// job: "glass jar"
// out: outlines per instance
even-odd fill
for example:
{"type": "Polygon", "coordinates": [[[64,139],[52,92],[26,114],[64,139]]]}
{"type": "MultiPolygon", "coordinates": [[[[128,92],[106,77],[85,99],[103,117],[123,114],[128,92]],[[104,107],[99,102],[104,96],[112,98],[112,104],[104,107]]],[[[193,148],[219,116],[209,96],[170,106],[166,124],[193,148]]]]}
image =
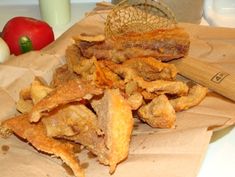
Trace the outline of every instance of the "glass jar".
{"type": "Polygon", "coordinates": [[[70,22],[71,14],[71,9],[70,0],[39,0],[40,12],[42,19],[44,20],[52,26],[54,27],[61,26],[62,26],[70,22]]]}

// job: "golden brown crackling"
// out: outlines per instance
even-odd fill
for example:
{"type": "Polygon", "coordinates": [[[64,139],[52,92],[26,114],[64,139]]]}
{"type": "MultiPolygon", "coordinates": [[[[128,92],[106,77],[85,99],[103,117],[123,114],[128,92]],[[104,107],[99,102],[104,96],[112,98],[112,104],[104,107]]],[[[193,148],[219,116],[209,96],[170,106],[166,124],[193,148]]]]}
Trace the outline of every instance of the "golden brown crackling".
{"type": "Polygon", "coordinates": [[[99,161],[104,164],[110,166],[110,173],[113,173],[116,168],[116,165],[126,158],[128,154],[130,140],[133,127],[133,119],[131,109],[127,102],[120,93],[119,89],[106,89],[103,97],[92,101],[91,103],[97,115],[96,115],[90,110],[86,106],[78,104],[72,104],[62,107],[51,115],[42,119],[42,121],[46,127],[47,132],[49,136],[62,138],[79,143],[83,145],[89,150],[97,156],[99,161]]]}
{"type": "Polygon", "coordinates": [[[140,77],[136,77],[135,80],[140,88],[145,89],[147,92],[161,94],[166,94],[181,95],[185,95],[187,94],[189,89],[186,83],[179,81],[173,81],[161,80],[157,80],[149,82],[145,81],[144,79],[140,77]]]}
{"type": "Polygon", "coordinates": [[[205,97],[207,93],[208,89],[202,86],[198,85],[194,85],[189,89],[189,93],[187,95],[179,97],[175,99],[171,99],[170,102],[171,104],[177,112],[180,111],[188,109],[199,104],[205,97]]]}
{"type": "Polygon", "coordinates": [[[138,116],[139,114],[140,119],[147,123],[151,126],[155,128],[173,128],[175,123],[176,117],[174,108],[173,108],[168,99],[165,95],[160,95],[152,100],[151,102],[147,104],[142,106],[138,111],[138,116]]]}
{"type": "Polygon", "coordinates": [[[159,61],[152,57],[143,57],[141,58],[133,58],[125,61],[122,65],[129,68],[132,68],[138,75],[139,76],[143,78],[147,81],[151,81],[159,79],[166,80],[175,80],[177,73],[178,72],[176,68],[173,64],[165,63],[159,61]]]}
{"type": "MultiPolygon", "coordinates": [[[[119,63],[131,58],[146,57],[153,57],[159,60],[163,61],[167,61],[185,56],[186,56],[189,50],[190,41],[189,40],[189,36],[185,30],[177,27],[178,28],[166,29],[159,29],[144,33],[138,33],[130,32],[124,35],[116,36],[114,41],[112,38],[107,38],[104,40],[97,41],[85,40],[80,40],[76,41],[76,44],[79,48],[83,56],[87,58],[94,56],[99,60],[104,59],[113,61],[119,63]]],[[[95,38],[95,36],[92,37],[95,38]]]]}
{"type": "Polygon", "coordinates": [[[76,177],[85,177],[84,172],[83,170],[79,164],[78,160],[75,155],[73,150],[73,146],[72,144],[68,142],[64,142],[51,138],[46,135],[46,132],[42,122],[40,122],[36,124],[31,124],[28,120],[28,115],[26,114],[27,115],[22,115],[9,119],[2,123],[1,127],[2,126],[12,131],[17,135],[22,138],[25,139],[34,146],[37,150],[45,152],[49,154],[52,154],[56,156],[61,158],[68,166],[70,166],[74,173],[76,177]]]}
{"type": "Polygon", "coordinates": [[[57,86],[62,85],[64,84],[70,80],[71,80],[75,79],[79,77],[77,74],[72,71],[71,72],[68,68],[68,65],[66,64],[64,65],[63,65],[57,68],[54,73],[53,76],[52,82],[50,84],[51,87],[54,88],[59,87],[57,86]]]}
{"type": "Polygon", "coordinates": [[[32,109],[34,104],[35,104],[38,102],[50,93],[53,89],[48,86],[42,82],[42,81],[37,78],[35,78],[31,84],[31,85],[21,91],[20,94],[19,99],[16,104],[16,108],[19,112],[24,113],[22,114],[29,113],[32,109]]]}
{"type": "Polygon", "coordinates": [[[102,89],[101,89],[89,84],[90,83],[85,83],[76,79],[77,80],[71,80],[55,89],[46,97],[37,103],[33,108],[30,114],[29,118],[30,122],[38,122],[44,113],[47,113],[60,105],[63,105],[72,102],[81,100],[84,97],[89,94],[90,95],[97,95],[102,94],[102,89]]]}
{"type": "Polygon", "coordinates": [[[113,173],[115,171],[117,164],[124,160],[128,155],[129,145],[132,131],[133,127],[133,119],[131,109],[127,102],[121,95],[118,89],[110,89],[105,91],[104,95],[101,100],[95,101],[92,102],[92,106],[97,114],[98,116],[98,125],[100,129],[104,132],[104,138],[106,149],[105,153],[98,153],[98,157],[100,162],[110,166],[110,173],[113,173]]]}

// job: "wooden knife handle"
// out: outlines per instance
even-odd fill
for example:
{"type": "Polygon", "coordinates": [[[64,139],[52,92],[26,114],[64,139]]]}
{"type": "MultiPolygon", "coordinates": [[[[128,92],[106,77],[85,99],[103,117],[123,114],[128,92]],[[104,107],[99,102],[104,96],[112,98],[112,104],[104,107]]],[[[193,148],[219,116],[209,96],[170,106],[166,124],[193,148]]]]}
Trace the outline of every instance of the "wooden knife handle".
{"type": "Polygon", "coordinates": [[[235,75],[233,75],[222,70],[212,66],[208,63],[200,61],[194,58],[188,57],[184,57],[186,58],[171,61],[170,63],[175,64],[179,72],[179,74],[200,84],[232,100],[235,101],[235,75]]]}

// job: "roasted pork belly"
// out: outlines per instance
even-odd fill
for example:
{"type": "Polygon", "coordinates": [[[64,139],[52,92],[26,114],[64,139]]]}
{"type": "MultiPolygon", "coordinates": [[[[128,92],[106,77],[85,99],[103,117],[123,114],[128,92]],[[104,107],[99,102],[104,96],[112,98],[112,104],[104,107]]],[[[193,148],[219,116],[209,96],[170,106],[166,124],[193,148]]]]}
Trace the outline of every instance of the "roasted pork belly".
{"type": "Polygon", "coordinates": [[[102,59],[106,59],[114,61],[119,63],[131,58],[142,57],[150,57],[150,56],[162,61],[168,61],[174,59],[180,58],[188,54],[189,47],[190,43],[189,39],[189,35],[181,28],[174,28],[172,29],[168,29],[160,30],[160,29],[145,33],[129,33],[115,37],[115,39],[111,38],[100,38],[100,40],[95,40],[97,36],[93,36],[94,40],[93,41],[91,36],[87,37],[81,36],[75,39],[76,43],[84,57],[90,58],[94,56],[99,60],[102,59]]]}

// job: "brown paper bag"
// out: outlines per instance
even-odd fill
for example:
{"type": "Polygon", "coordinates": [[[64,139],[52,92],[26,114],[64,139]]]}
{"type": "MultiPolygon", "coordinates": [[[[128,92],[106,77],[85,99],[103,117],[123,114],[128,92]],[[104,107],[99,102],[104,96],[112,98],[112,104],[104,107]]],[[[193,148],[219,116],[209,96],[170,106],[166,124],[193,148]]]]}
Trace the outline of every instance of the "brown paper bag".
{"type": "MultiPolygon", "coordinates": [[[[166,130],[153,129],[144,124],[137,123],[132,137],[129,156],[125,161],[118,165],[116,172],[111,176],[116,177],[187,177],[196,177],[205,154],[212,134],[212,130],[220,129],[235,124],[235,103],[213,93],[209,93],[205,100],[199,105],[193,108],[183,112],[177,113],[176,129],[166,130]]],[[[91,12],[86,18],[77,23],[68,30],[52,44],[40,51],[31,52],[17,57],[13,57],[6,63],[0,66],[0,121],[16,114],[15,105],[20,90],[30,84],[35,76],[39,76],[49,83],[54,69],[64,63],[64,57],[67,46],[73,43],[72,37],[82,33],[95,34],[99,34],[103,33],[104,24],[107,13],[105,11],[91,12]]],[[[7,139],[0,139],[0,176],[9,177],[26,177],[30,176],[37,177],[60,177],[69,176],[61,161],[44,154],[36,151],[33,147],[16,137],[12,136],[7,139]]],[[[205,27],[187,24],[182,24],[191,35],[191,47],[189,55],[198,58],[202,58],[207,62],[229,72],[234,73],[235,61],[235,29],[217,28],[205,27]]],[[[88,151],[84,150],[78,155],[88,177],[106,177],[110,176],[108,167],[100,164],[96,158],[90,158],[88,151]]]]}

